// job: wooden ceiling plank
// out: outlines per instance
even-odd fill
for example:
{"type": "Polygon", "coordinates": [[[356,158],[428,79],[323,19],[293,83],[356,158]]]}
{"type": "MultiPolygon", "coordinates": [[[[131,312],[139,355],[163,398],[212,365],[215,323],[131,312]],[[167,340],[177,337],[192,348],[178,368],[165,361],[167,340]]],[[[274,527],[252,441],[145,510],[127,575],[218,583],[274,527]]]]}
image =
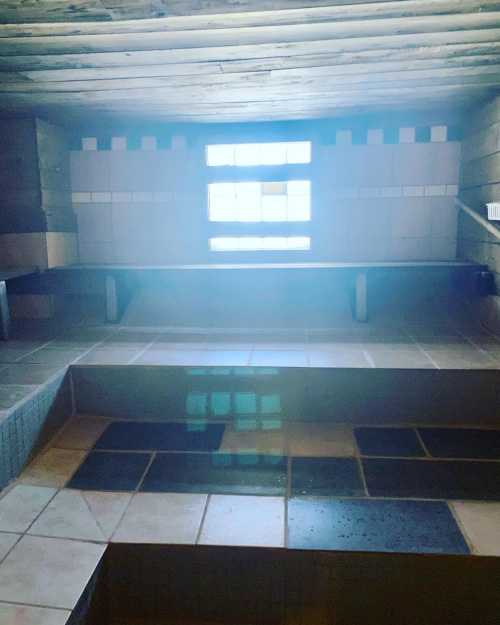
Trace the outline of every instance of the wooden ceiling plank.
{"type": "Polygon", "coordinates": [[[159,77],[59,82],[0,82],[0,92],[16,93],[60,93],[113,91],[122,92],[139,89],[171,88],[179,92],[183,89],[193,87],[224,88],[237,88],[251,85],[256,88],[261,88],[298,85],[305,88],[313,84],[328,86],[330,83],[341,84],[363,84],[379,81],[395,81],[410,82],[418,80],[443,79],[453,77],[492,75],[500,76],[500,55],[494,63],[480,66],[464,67],[445,67],[418,69],[411,70],[406,63],[395,69],[393,65],[388,70],[364,67],[364,72],[356,67],[354,72],[347,73],[341,65],[340,72],[324,72],[325,68],[319,68],[322,72],[313,72],[311,67],[305,70],[277,70],[270,72],[214,74],[190,76],[159,77]]]}
{"type": "Polygon", "coordinates": [[[258,27],[267,26],[302,25],[315,23],[378,19],[465,14],[500,10],[500,2],[496,0],[399,0],[365,4],[299,8],[284,10],[257,11],[242,13],[224,13],[207,16],[203,15],[120,21],[96,22],[20,24],[0,24],[0,38],[9,37],[34,37],[115,34],[149,33],[258,27]]]}
{"type": "Polygon", "coordinates": [[[390,84],[386,81],[373,83],[348,84],[344,86],[340,83],[326,88],[321,84],[315,90],[315,84],[306,90],[302,85],[270,87],[257,89],[255,84],[233,89],[229,87],[223,89],[206,87],[181,89],[161,88],[136,89],[117,91],[26,94],[28,93],[3,93],[0,100],[0,106],[5,102],[20,102],[32,104],[96,103],[109,104],[116,102],[135,101],[138,105],[142,103],[161,102],[191,106],[195,100],[201,100],[206,104],[221,106],[231,103],[237,103],[244,99],[265,102],[294,100],[298,96],[317,100],[330,99],[336,94],[350,94],[362,97],[366,95],[380,95],[397,100],[400,95],[425,91],[435,95],[441,90],[456,89],[467,86],[468,89],[488,87],[494,88],[498,86],[499,77],[487,76],[452,77],[450,80],[441,78],[436,81],[394,81],[390,84]]]}
{"type": "Polygon", "coordinates": [[[145,50],[200,48],[224,46],[255,45],[266,43],[287,43],[326,40],[337,41],[341,39],[437,33],[449,34],[453,31],[467,31],[478,29],[496,29],[500,27],[500,11],[475,14],[444,16],[431,16],[403,19],[398,18],[382,20],[284,26],[278,27],[269,26],[265,27],[158,33],[139,33],[132,35],[79,35],[59,37],[27,38],[5,38],[0,41],[0,56],[30,55],[70,54],[85,52],[111,52],[145,50]]]}
{"type": "Polygon", "coordinates": [[[216,61],[253,60],[301,55],[324,54],[338,54],[376,51],[389,55],[398,50],[413,50],[418,51],[430,46],[447,48],[459,44],[478,45],[482,43],[496,45],[500,40],[500,28],[488,29],[387,36],[345,39],[335,41],[327,40],[271,44],[235,46],[229,50],[223,47],[170,50],[162,50],[43,55],[0,57],[0,69],[8,71],[27,71],[57,69],[69,69],[111,67],[126,67],[130,65],[142,65],[216,61]]]}
{"type": "MultiPolygon", "coordinates": [[[[464,45],[415,49],[396,51],[374,51],[342,54],[306,55],[255,60],[175,64],[98,68],[82,68],[77,71],[62,69],[20,72],[13,75],[22,76],[21,80],[32,80],[38,82],[68,82],[80,80],[94,80],[166,76],[211,75],[221,73],[237,73],[245,71],[262,71],[306,68],[310,71],[317,73],[325,72],[350,73],[372,67],[376,71],[382,68],[398,67],[402,62],[409,69],[416,69],[420,67],[459,66],[472,66],[496,62],[500,49],[500,42],[495,44],[464,45]]],[[[0,73],[0,83],[7,73],[0,73]]]]}

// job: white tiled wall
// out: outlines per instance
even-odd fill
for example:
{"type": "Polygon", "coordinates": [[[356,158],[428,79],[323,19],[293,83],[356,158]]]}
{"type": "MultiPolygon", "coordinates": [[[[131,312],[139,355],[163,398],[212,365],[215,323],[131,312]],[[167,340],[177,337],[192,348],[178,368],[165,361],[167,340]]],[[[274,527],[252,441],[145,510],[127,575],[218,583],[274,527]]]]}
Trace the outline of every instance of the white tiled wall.
{"type": "MultiPolygon", "coordinates": [[[[351,131],[338,131],[335,145],[313,145],[311,251],[293,255],[293,260],[443,260],[456,258],[457,213],[453,202],[458,190],[460,142],[446,142],[446,126],[431,127],[431,142],[415,143],[415,128],[400,128],[399,144],[384,144],[382,131],[369,131],[366,145],[352,145],[351,131]]],[[[150,264],[223,262],[229,257],[208,252],[207,201],[203,145],[191,146],[181,137],[174,137],[169,150],[157,149],[156,137],[142,137],[140,150],[128,150],[123,137],[114,137],[111,143],[112,150],[102,151],[91,141],[83,141],[84,150],[71,152],[71,170],[74,209],[78,217],[80,261],[84,263],[127,263],[150,264]]],[[[238,260],[246,261],[243,253],[238,260]]]]}

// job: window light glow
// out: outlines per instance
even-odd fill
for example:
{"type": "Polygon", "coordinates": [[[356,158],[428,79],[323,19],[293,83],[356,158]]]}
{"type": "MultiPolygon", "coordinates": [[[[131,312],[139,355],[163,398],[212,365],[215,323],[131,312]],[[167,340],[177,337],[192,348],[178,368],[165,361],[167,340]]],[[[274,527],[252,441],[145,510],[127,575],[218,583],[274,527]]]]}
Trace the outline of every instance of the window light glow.
{"type": "Polygon", "coordinates": [[[242,166],[247,167],[252,166],[298,164],[311,163],[311,141],[305,141],[295,142],[252,143],[234,144],[215,144],[206,146],[206,161],[208,166],[242,166]]]}
{"type": "Polygon", "coordinates": [[[209,220],[215,222],[305,222],[311,220],[310,197],[310,181],[305,180],[278,182],[235,182],[213,183],[208,185],[209,220]]]}

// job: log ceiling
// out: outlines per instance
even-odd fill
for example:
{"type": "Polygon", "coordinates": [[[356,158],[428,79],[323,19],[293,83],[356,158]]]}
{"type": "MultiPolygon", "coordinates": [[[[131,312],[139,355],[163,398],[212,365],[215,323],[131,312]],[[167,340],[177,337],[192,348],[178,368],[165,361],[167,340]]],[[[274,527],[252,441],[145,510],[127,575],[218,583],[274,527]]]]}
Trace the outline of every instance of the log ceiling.
{"type": "Polygon", "coordinates": [[[310,1],[286,0],[4,0],[0,1],[0,113],[32,112],[70,119],[95,113],[170,121],[218,122],[333,117],[365,111],[419,109],[441,106],[466,106],[500,90],[500,3],[489,0],[310,1]]]}

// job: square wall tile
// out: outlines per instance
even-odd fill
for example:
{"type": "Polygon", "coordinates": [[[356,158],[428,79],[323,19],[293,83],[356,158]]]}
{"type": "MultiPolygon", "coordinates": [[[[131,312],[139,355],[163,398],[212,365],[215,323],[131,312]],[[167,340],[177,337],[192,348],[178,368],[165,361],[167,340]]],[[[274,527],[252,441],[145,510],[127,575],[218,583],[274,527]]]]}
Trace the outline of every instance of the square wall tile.
{"type": "Polygon", "coordinates": [[[113,542],[154,543],[175,544],[194,544],[198,533],[206,503],[207,496],[200,494],[181,494],[177,493],[163,494],[149,494],[141,493],[133,496],[132,500],[113,538],[113,542]]]}
{"type": "Polygon", "coordinates": [[[0,565],[0,601],[23,603],[58,608],[73,609],[95,570],[105,550],[105,546],[87,542],[28,536],[24,536],[0,565]]]}
{"type": "Polygon", "coordinates": [[[285,499],[278,497],[268,497],[211,495],[200,536],[199,544],[236,546],[275,547],[284,547],[284,539],[285,499]]]}

